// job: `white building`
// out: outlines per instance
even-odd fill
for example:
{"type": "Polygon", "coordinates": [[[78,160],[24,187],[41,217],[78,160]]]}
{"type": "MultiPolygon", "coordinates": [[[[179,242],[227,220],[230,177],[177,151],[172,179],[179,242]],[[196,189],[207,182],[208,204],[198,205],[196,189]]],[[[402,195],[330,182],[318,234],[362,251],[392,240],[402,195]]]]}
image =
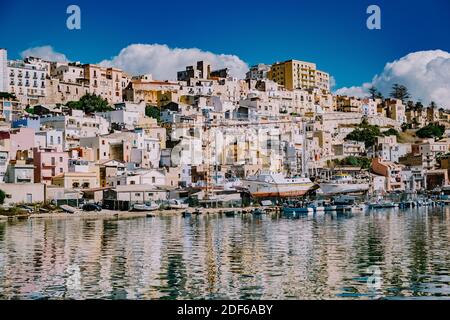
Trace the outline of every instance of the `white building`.
{"type": "Polygon", "coordinates": [[[9,81],[8,77],[7,58],[7,50],[2,48],[0,48],[0,92],[8,92],[8,84],[9,86],[8,79],[9,81]]]}
{"type": "Polygon", "coordinates": [[[49,71],[46,63],[41,60],[33,58],[28,58],[24,60],[8,61],[8,92],[13,94],[24,104],[28,104],[32,105],[38,103],[39,99],[46,96],[46,78],[49,71]]]}

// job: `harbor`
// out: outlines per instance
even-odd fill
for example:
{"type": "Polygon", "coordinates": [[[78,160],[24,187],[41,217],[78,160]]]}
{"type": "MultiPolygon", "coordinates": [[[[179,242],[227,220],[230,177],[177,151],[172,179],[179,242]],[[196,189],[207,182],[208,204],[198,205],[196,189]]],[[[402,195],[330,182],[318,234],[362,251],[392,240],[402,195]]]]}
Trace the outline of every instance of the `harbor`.
{"type": "Polygon", "coordinates": [[[276,211],[254,214],[250,212],[212,210],[208,213],[183,217],[180,211],[148,217],[144,215],[118,219],[93,213],[84,214],[89,220],[68,214],[59,219],[43,218],[20,220],[0,220],[0,298],[5,299],[215,299],[375,299],[383,298],[412,299],[419,297],[450,298],[448,279],[450,274],[448,244],[450,229],[450,206],[406,209],[393,208],[368,210],[364,212],[326,212],[322,214],[306,214],[293,218],[276,211]],[[366,285],[374,267],[379,268],[382,281],[377,289],[366,285]]]}

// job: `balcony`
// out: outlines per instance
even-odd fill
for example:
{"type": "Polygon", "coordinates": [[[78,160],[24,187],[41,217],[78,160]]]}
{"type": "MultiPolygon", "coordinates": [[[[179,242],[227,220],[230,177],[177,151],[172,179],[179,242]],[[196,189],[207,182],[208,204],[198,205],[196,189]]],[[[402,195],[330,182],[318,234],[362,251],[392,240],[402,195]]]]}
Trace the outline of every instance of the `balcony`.
{"type": "Polygon", "coordinates": [[[42,163],[42,168],[54,168],[56,165],[56,163],[42,163]]]}

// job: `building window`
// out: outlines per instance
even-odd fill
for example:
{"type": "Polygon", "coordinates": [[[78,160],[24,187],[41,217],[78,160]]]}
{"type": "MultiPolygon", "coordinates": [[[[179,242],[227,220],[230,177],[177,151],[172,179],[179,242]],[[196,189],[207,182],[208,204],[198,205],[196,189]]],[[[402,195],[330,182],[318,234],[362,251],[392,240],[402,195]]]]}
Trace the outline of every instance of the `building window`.
{"type": "Polygon", "coordinates": [[[142,195],[139,193],[135,193],[136,194],[134,195],[138,197],[142,195]]]}

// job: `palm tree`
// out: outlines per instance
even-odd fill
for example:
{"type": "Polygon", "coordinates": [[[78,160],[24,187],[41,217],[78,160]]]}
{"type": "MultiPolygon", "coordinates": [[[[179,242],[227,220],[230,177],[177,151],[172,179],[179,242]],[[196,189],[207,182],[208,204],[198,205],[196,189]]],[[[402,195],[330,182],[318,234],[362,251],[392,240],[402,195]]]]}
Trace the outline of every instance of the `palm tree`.
{"type": "Polygon", "coordinates": [[[433,101],[432,100],[429,106],[432,110],[436,109],[437,107],[436,103],[433,101]]]}
{"type": "Polygon", "coordinates": [[[406,109],[406,111],[409,111],[414,110],[414,102],[410,100],[407,102],[406,109]]]}
{"type": "Polygon", "coordinates": [[[420,111],[420,112],[422,111],[424,107],[422,103],[420,101],[415,104],[415,109],[416,111],[420,111]]]}

